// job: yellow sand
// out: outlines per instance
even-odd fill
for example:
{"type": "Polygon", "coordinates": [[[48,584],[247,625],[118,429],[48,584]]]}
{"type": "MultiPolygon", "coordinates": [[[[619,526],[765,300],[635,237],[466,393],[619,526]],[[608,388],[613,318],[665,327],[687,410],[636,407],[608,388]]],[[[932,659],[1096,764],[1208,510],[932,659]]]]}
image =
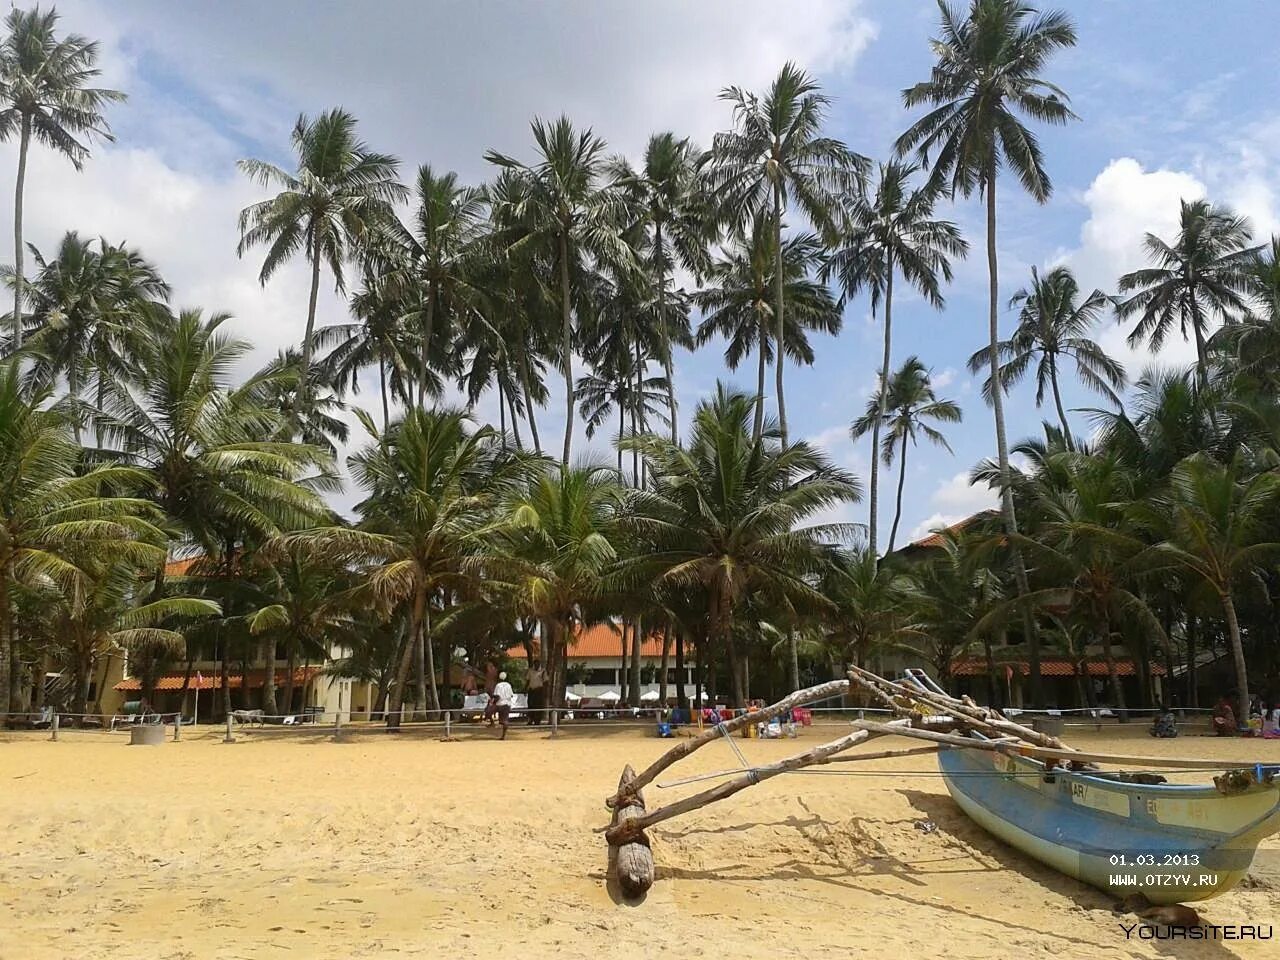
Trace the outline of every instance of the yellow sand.
{"type": "MultiPolygon", "coordinates": [[[[652,832],[659,881],[640,906],[614,903],[605,883],[606,847],[592,830],[607,820],[603,802],[625,761],[639,768],[672,744],[632,730],[579,732],[552,742],[522,729],[504,744],[471,727],[454,744],[416,735],[356,734],[343,743],[271,730],[245,734],[232,746],[209,728],[159,747],[127,747],[123,735],[65,732],[57,744],[41,733],[0,739],[0,959],[180,958],[547,957],[1096,957],[1279,957],[1280,942],[1156,945],[1125,939],[1106,897],[1010,851],[969,822],[947,796],[928,755],[866,764],[895,776],[782,776],[652,832]],[[914,826],[928,818],[939,826],[929,835],[914,826]]],[[[1247,885],[1201,906],[1206,920],[1216,923],[1280,923],[1280,838],[1270,839],[1247,885]]],[[[1134,732],[1070,732],[1078,747],[1241,758],[1280,753],[1280,744],[1187,737],[1157,742],[1134,732]]],[[[773,759],[837,734],[828,726],[796,741],[739,741],[750,760],[773,759]]],[[[659,780],[735,765],[727,744],[715,744],[678,765],[659,780]]],[[[650,805],[682,793],[650,788],[650,805]]]]}

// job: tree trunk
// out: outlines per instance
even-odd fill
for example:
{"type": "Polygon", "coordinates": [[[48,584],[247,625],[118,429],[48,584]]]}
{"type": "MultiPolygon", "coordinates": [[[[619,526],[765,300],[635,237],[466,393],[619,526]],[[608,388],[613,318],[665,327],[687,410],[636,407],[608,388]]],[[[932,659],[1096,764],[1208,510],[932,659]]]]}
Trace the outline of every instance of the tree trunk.
{"type": "Polygon", "coordinates": [[[902,499],[905,480],[906,457],[907,451],[907,437],[905,432],[901,439],[900,467],[897,488],[895,513],[887,549],[887,553],[892,553],[893,551],[902,511],[902,499]]]}
{"type": "Polygon", "coordinates": [[[640,707],[641,685],[641,660],[643,636],[643,618],[637,617],[632,624],[632,642],[630,672],[630,698],[629,703],[634,707],[640,707]]]}
{"type": "Polygon", "coordinates": [[[676,675],[677,706],[683,709],[687,709],[689,704],[685,680],[686,674],[684,636],[684,631],[677,627],[674,635],[676,675]]]}
{"type": "Polygon", "coordinates": [[[1194,708],[1198,708],[1198,666],[1197,662],[1198,618],[1188,611],[1186,628],[1187,634],[1187,706],[1194,708]]]}
{"type": "MultiPolygon", "coordinates": [[[[426,660],[425,639],[423,633],[423,621],[420,617],[414,639],[414,683],[415,687],[413,717],[415,721],[425,720],[426,696],[426,660]]],[[[425,607],[421,616],[425,617],[425,607]]]]}
{"type": "Polygon", "coordinates": [[[513,437],[517,451],[523,451],[523,446],[519,425],[519,418],[515,400],[512,390],[506,390],[505,393],[509,411],[513,437]]]}
{"type": "Polygon", "coordinates": [[[1220,595],[1225,615],[1231,652],[1233,657],[1238,693],[1238,709],[1237,713],[1238,723],[1242,725],[1247,723],[1249,715],[1249,692],[1247,670],[1242,643],[1241,632],[1234,603],[1229,591],[1223,590],[1220,595]]]}
{"type": "Polygon", "coordinates": [[[1126,706],[1125,700],[1113,652],[1110,619],[1105,617],[1102,623],[1102,635],[1101,639],[1105,656],[1114,704],[1117,710],[1117,716],[1120,722],[1127,722],[1127,716],[1124,711],[1126,706]]]}
{"type": "Polygon", "coordinates": [[[787,446],[788,436],[783,386],[785,354],[784,291],[782,234],[782,204],[780,182],[774,181],[775,271],[774,281],[775,289],[776,365],[776,396],[782,447],[787,446]]]}
{"type": "Polygon", "coordinates": [[[380,356],[378,365],[379,369],[380,392],[383,415],[383,430],[384,436],[387,431],[389,426],[389,405],[387,384],[385,359],[380,356]]]}
{"type": "Polygon", "coordinates": [[[562,231],[559,238],[560,248],[560,284],[561,288],[563,369],[566,393],[566,420],[562,459],[562,466],[567,468],[570,462],[572,435],[574,420],[574,386],[572,370],[572,335],[568,249],[567,235],[562,231]]]}
{"type": "Polygon", "coordinates": [[[16,350],[22,348],[24,337],[24,328],[22,310],[24,286],[23,206],[27,158],[31,132],[31,117],[25,113],[22,118],[18,166],[15,187],[14,239],[15,244],[14,257],[14,287],[13,344],[16,350]]]}
{"type": "Polygon", "coordinates": [[[660,707],[666,707],[669,693],[669,664],[672,636],[672,625],[669,620],[662,634],[662,648],[659,681],[659,696],[658,703],[660,707]]]}
{"type": "Polygon", "coordinates": [[[232,709],[229,680],[230,642],[227,634],[225,630],[220,638],[221,644],[219,672],[221,685],[222,717],[230,715],[232,709]]]}
{"type": "Polygon", "coordinates": [[[766,367],[766,346],[769,335],[766,324],[762,321],[760,325],[759,338],[756,405],[753,429],[753,441],[758,442],[762,434],[763,428],[766,367]]]}
{"type": "Polygon", "coordinates": [[[275,639],[265,638],[259,642],[259,660],[263,663],[264,673],[264,679],[262,695],[262,710],[268,715],[274,715],[278,713],[276,698],[275,669],[275,639]]]}
{"type": "Polygon", "coordinates": [[[625,477],[623,463],[623,448],[621,442],[625,429],[625,419],[626,413],[625,406],[620,396],[618,399],[619,427],[618,434],[619,442],[616,446],[616,454],[618,477],[619,484],[625,484],[625,477]]]}
{"type": "Polygon", "coordinates": [[[536,454],[541,456],[542,449],[535,416],[531,388],[531,376],[527,352],[522,351],[519,360],[526,413],[536,454]]]}
{"type": "Polygon", "coordinates": [[[431,620],[431,603],[429,597],[424,609],[423,622],[423,648],[425,652],[425,668],[427,679],[427,709],[438,716],[440,709],[440,701],[436,678],[431,620]]]}
{"type": "Polygon", "coordinates": [[[310,405],[309,397],[311,365],[314,347],[314,330],[320,275],[320,250],[318,244],[313,252],[312,263],[312,272],[308,312],[302,350],[302,366],[297,393],[297,409],[295,413],[299,428],[299,436],[302,432],[302,426],[306,421],[310,405]]]}
{"type": "Polygon", "coordinates": [[[415,592],[413,604],[411,609],[407,635],[398,663],[393,683],[387,715],[387,726],[392,729],[399,728],[401,721],[401,716],[405,700],[405,691],[417,644],[417,639],[420,635],[420,623],[425,603],[425,591],[420,589],[415,592]]]}
{"type": "Polygon", "coordinates": [[[426,302],[425,319],[421,359],[422,367],[421,375],[419,379],[419,407],[425,410],[426,387],[430,365],[430,357],[431,341],[434,335],[434,321],[435,289],[434,282],[428,282],[426,290],[427,295],[426,302]]]}
{"type": "MultiPolygon", "coordinates": [[[[667,382],[668,403],[670,420],[670,437],[673,445],[678,444],[677,410],[674,387],[672,346],[670,338],[668,321],[666,313],[665,284],[665,270],[660,266],[657,278],[659,311],[661,335],[664,354],[663,358],[664,372],[667,382]]],[[[658,252],[658,261],[660,265],[664,264],[662,249],[662,226],[660,221],[655,224],[655,248],[658,252]]]]}
{"type": "MultiPolygon", "coordinates": [[[[1002,511],[1006,533],[1015,537],[1018,532],[1013,495],[1003,408],[1003,391],[1000,385],[998,351],[999,334],[998,323],[998,268],[996,244],[996,170],[994,154],[989,159],[985,178],[987,217],[987,253],[989,277],[989,355],[992,384],[992,402],[996,431],[998,461],[1001,480],[1002,511]]],[[[1032,612],[1024,603],[1022,612],[1030,662],[1030,691],[1033,708],[1044,709],[1044,695],[1041,674],[1039,637],[1032,612]]],[[[1025,598],[1029,592],[1026,570],[1020,549],[1014,544],[1013,549],[1016,588],[1019,598],[1025,598]]]]}
{"type": "Polygon", "coordinates": [[[1064,442],[1067,450],[1074,452],[1075,447],[1070,426],[1061,399],[1056,367],[1056,357],[1051,353],[1048,358],[1051,387],[1055,405],[1063,431],[1064,442]]]}
{"type": "Polygon", "coordinates": [[[869,539],[872,562],[878,565],[878,490],[880,434],[883,422],[887,414],[888,396],[887,386],[890,373],[892,325],[893,266],[892,254],[886,258],[887,270],[884,321],[884,340],[879,389],[879,407],[878,414],[872,426],[872,453],[870,467],[870,481],[869,539]]]}
{"type": "Polygon", "coordinates": [[[288,646],[286,665],[286,674],[284,688],[284,701],[281,712],[290,716],[294,711],[294,695],[296,683],[297,651],[297,644],[291,640],[288,646]]]}

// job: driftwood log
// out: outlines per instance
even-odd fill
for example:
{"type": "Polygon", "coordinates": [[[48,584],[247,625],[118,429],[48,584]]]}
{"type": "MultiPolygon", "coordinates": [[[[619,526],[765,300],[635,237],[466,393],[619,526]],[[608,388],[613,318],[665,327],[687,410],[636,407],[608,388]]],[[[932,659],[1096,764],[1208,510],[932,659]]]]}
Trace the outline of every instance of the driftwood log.
{"type": "MultiPolygon", "coordinates": [[[[731,779],[714,787],[655,810],[622,822],[615,821],[604,833],[611,846],[625,844],[649,826],[727,798],[746,788],[785,773],[823,762],[829,757],[847,750],[881,733],[860,729],[838,739],[774,763],[748,769],[731,779]]],[[[904,719],[884,724],[887,733],[896,733],[910,722],[904,719]]]]}
{"type": "MultiPolygon", "coordinates": [[[[619,886],[625,895],[637,899],[650,889],[655,879],[655,866],[648,839],[641,827],[638,832],[631,834],[627,841],[610,847],[613,872],[619,886]]],[[[618,784],[619,794],[628,796],[628,803],[617,805],[614,809],[612,822],[614,827],[629,824],[644,816],[645,806],[641,791],[633,787],[635,772],[629,763],[624,768],[618,784]]]]}
{"type": "MultiPolygon", "coordinates": [[[[720,724],[708,727],[700,734],[675,746],[635,777],[632,789],[639,790],[648,785],[665,769],[709,743],[719,740],[725,733],[730,734],[750,724],[765,722],[803,704],[838,696],[847,691],[850,685],[849,680],[834,680],[826,683],[794,692],[776,703],[756,712],[744,713],[720,724]]],[[[627,799],[627,795],[619,788],[619,792],[606,800],[606,806],[611,808],[627,799]]]]}

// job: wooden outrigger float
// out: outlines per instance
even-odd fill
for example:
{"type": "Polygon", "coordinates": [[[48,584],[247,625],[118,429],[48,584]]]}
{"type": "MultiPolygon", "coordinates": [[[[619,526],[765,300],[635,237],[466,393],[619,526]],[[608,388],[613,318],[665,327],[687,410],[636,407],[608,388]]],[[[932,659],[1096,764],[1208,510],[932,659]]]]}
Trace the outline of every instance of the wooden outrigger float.
{"type": "Polygon", "coordinates": [[[658,823],[727,798],[766,779],[818,765],[936,752],[945,784],[960,808],[984,829],[1024,853],[1079,880],[1123,896],[1142,892],[1153,905],[1209,898],[1232,888],[1246,873],[1260,840],[1280,830],[1280,766],[1197,759],[1134,756],[1076,751],[1057,738],[1022,725],[967,698],[952,698],[918,673],[898,683],[854,667],[847,678],[798,691],[767,708],[716,725],[671,749],[638,775],[629,766],[606,805],[615,812],[612,823],[602,830],[610,846],[614,873],[625,894],[638,897],[654,883],[654,865],[646,830],[658,823]],[[845,694],[856,688],[896,715],[886,722],[854,720],[848,734],[781,761],[689,777],[663,787],[716,779],[721,783],[654,810],[647,810],[640,791],[680,759],[750,724],[765,722],[801,705],[845,694]],[[928,741],[925,747],[849,754],[853,748],[888,734],[928,741]],[[1219,771],[1211,785],[1172,785],[1147,770],[1219,771]],[[1121,767],[1120,772],[1105,772],[1100,765],[1121,767]]]}

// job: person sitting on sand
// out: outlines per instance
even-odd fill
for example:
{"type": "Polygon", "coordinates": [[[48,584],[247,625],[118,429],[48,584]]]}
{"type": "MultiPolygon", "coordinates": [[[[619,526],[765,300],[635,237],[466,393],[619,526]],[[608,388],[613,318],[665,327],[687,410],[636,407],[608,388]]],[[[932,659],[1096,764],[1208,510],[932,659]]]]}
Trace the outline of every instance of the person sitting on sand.
{"type": "Polygon", "coordinates": [[[1158,738],[1175,738],[1178,734],[1176,720],[1171,710],[1165,704],[1161,704],[1159,712],[1152,725],[1151,735],[1158,738]]]}
{"type": "Polygon", "coordinates": [[[510,713],[515,691],[507,680],[507,675],[504,671],[498,674],[498,681],[494,687],[493,698],[496,702],[496,711],[502,730],[500,739],[505,739],[508,730],[510,713]]]}
{"type": "Polygon", "coordinates": [[[1237,726],[1234,711],[1226,695],[1222,695],[1213,709],[1212,720],[1214,733],[1218,736],[1234,736],[1237,732],[1237,726]]]}

